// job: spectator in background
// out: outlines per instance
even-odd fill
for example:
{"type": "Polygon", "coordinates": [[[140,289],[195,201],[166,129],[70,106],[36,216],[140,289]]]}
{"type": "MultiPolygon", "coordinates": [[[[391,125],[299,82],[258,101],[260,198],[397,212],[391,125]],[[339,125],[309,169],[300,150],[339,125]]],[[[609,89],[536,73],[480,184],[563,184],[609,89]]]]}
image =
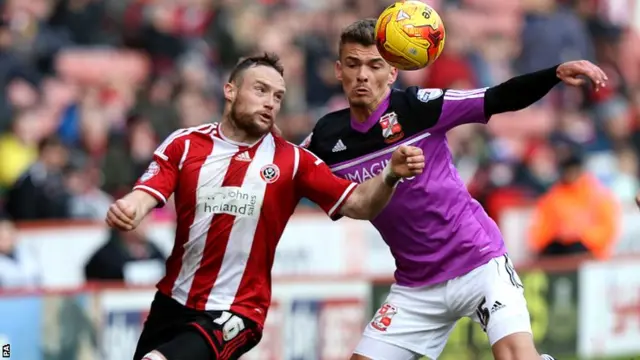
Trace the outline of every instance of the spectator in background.
{"type": "Polygon", "coordinates": [[[525,15],[525,23],[523,29],[521,41],[522,50],[516,61],[517,72],[524,73],[535,71],[568,61],[578,59],[584,59],[594,61],[594,54],[593,45],[589,38],[586,26],[574,11],[564,5],[558,4],[557,0],[523,0],[522,5],[525,15]]]}
{"type": "MultiPolygon", "coordinates": [[[[102,197],[98,189],[119,198],[143,171],[140,167],[158,143],[178,128],[214,121],[222,98],[215,85],[223,82],[239,57],[264,49],[279,52],[287,69],[289,90],[278,125],[288,140],[299,144],[322,114],[347,106],[334,74],[337,37],[344,26],[360,18],[378,15],[390,0],[274,1],[197,0],[189,1],[0,0],[0,86],[4,91],[0,103],[0,202],[7,201],[4,193],[38,158],[38,145],[42,138],[58,133],[69,150],[92,158],[88,169],[68,166],[62,177],[72,203],[62,207],[68,210],[53,212],[51,205],[39,206],[23,201],[12,206],[39,213],[17,218],[93,218],[102,197]],[[145,120],[125,121],[133,111],[145,120]]],[[[557,181],[559,168],[551,147],[556,135],[584,146],[586,168],[624,202],[637,183],[631,152],[613,150],[630,147],[637,158],[640,153],[640,55],[638,21],[631,16],[640,6],[639,1],[561,0],[428,0],[446,21],[447,45],[439,60],[423,71],[402,72],[395,87],[482,87],[574,58],[594,59],[609,75],[608,87],[598,91],[559,91],[525,111],[492,117],[491,127],[464,126],[448,134],[448,143],[464,181],[495,219],[513,207],[527,207],[557,181]]],[[[172,208],[164,207],[159,215],[173,218],[172,208]]]]}
{"type": "Polygon", "coordinates": [[[607,258],[610,254],[614,242],[618,233],[619,204],[611,192],[607,189],[592,175],[584,171],[582,155],[575,151],[565,154],[560,154],[561,180],[555,185],[538,201],[530,233],[529,243],[534,252],[541,256],[567,255],[572,254],[589,253],[598,258],[607,258]]]}
{"type": "Polygon", "coordinates": [[[158,247],[147,238],[146,233],[148,226],[148,219],[134,230],[127,232],[122,232],[115,230],[111,230],[109,239],[90,259],[85,266],[85,276],[87,281],[123,281],[128,284],[142,284],[147,285],[156,283],[164,275],[165,267],[165,257],[158,247]]]}
{"type": "Polygon", "coordinates": [[[68,150],[59,138],[53,136],[46,138],[40,142],[38,159],[16,182],[10,189],[7,194],[6,210],[11,217],[17,221],[22,220],[65,219],[69,217],[69,195],[63,177],[63,169],[67,163],[68,157],[68,150]]]}
{"type": "Polygon", "coordinates": [[[617,155],[616,160],[617,170],[612,182],[611,187],[612,191],[622,203],[632,203],[635,195],[640,189],[640,183],[638,179],[638,162],[639,160],[635,152],[629,147],[623,147],[617,151],[617,155]]]}
{"type": "Polygon", "coordinates": [[[76,159],[71,160],[64,170],[65,184],[69,192],[70,197],[69,202],[69,214],[71,218],[101,221],[106,216],[109,207],[114,199],[98,187],[100,175],[99,168],[92,161],[88,160],[82,155],[77,155],[76,159]]]}
{"type": "Polygon", "coordinates": [[[36,260],[31,252],[18,240],[16,229],[11,221],[0,214],[0,289],[32,287],[39,285],[39,273],[36,260]]]}
{"type": "Polygon", "coordinates": [[[135,182],[137,178],[143,174],[152,158],[157,145],[156,135],[148,116],[135,113],[129,116],[126,123],[126,131],[118,134],[113,134],[110,140],[111,144],[108,149],[103,162],[102,170],[105,175],[103,187],[108,192],[116,197],[122,196],[130,191],[131,184],[135,182]]]}
{"type": "Polygon", "coordinates": [[[35,131],[39,125],[38,112],[34,109],[30,109],[18,113],[11,125],[12,131],[0,135],[0,159],[2,159],[2,166],[0,166],[0,188],[8,189],[13,186],[17,179],[37,160],[38,154],[37,144],[39,137],[38,131],[35,131]]]}

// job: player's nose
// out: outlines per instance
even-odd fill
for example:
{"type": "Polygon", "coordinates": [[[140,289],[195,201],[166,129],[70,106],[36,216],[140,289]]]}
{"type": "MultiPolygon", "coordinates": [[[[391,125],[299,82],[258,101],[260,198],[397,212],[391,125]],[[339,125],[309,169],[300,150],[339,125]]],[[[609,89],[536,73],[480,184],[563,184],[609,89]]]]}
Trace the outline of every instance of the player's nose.
{"type": "Polygon", "coordinates": [[[365,67],[360,67],[360,68],[356,76],[357,81],[360,82],[368,82],[369,75],[366,70],[365,67]]]}
{"type": "Polygon", "coordinates": [[[273,110],[275,106],[275,102],[274,100],[270,98],[265,101],[263,105],[264,107],[265,108],[269,110],[273,110]]]}
{"type": "Polygon", "coordinates": [[[358,76],[357,79],[358,83],[368,83],[368,77],[366,76],[358,76]]]}

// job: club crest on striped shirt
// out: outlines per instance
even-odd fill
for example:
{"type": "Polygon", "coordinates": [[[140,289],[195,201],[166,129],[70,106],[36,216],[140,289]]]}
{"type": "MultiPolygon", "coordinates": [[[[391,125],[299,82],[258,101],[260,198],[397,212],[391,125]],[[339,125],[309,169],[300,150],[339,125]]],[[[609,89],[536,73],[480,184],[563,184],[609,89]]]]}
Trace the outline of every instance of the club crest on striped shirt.
{"type": "Polygon", "coordinates": [[[260,175],[263,180],[269,184],[273,183],[278,180],[278,179],[280,175],[280,171],[278,167],[274,164],[269,164],[264,166],[263,166],[260,171],[260,175]]]}
{"type": "Polygon", "coordinates": [[[425,103],[438,98],[442,96],[444,93],[442,89],[434,89],[424,88],[418,90],[416,96],[418,100],[425,103]]]}

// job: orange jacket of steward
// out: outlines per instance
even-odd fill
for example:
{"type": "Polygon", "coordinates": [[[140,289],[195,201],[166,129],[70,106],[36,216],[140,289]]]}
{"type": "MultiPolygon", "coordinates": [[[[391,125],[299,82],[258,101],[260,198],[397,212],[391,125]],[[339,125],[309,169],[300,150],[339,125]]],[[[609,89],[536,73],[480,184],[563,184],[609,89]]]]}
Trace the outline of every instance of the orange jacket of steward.
{"type": "Polygon", "coordinates": [[[530,231],[529,244],[532,250],[539,254],[554,241],[567,245],[580,241],[595,257],[602,259],[609,257],[614,242],[618,234],[620,205],[611,192],[607,189],[593,176],[585,173],[572,184],[559,183],[553,186],[537,203],[530,231]]]}

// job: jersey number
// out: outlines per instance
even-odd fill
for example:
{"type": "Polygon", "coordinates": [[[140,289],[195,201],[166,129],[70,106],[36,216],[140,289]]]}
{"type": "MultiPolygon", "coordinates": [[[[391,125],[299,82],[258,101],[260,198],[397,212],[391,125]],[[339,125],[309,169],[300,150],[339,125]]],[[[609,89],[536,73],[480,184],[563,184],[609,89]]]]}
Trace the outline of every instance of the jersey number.
{"type": "Polygon", "coordinates": [[[243,320],[237,316],[225,311],[220,314],[220,316],[213,321],[214,323],[222,326],[222,330],[223,336],[224,341],[228,341],[236,337],[241,331],[245,329],[245,325],[243,320]]]}
{"type": "Polygon", "coordinates": [[[476,314],[478,318],[483,331],[487,332],[486,331],[490,316],[490,311],[486,305],[486,298],[483,297],[483,298],[476,310],[476,314]]]}

